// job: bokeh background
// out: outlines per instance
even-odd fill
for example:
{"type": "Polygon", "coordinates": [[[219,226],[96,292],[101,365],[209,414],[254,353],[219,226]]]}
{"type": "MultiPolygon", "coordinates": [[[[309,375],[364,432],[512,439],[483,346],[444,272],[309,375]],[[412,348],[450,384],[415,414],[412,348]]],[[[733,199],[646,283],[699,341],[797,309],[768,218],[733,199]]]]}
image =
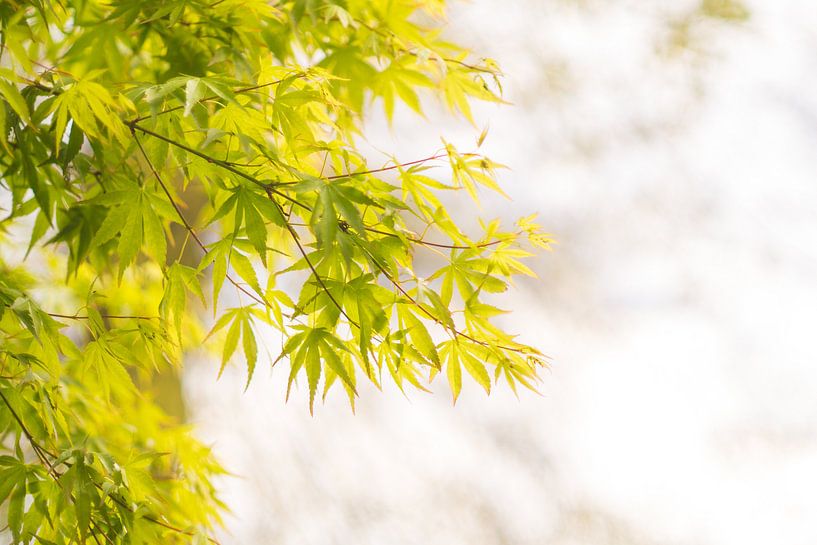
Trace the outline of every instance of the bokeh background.
{"type": "MultiPolygon", "coordinates": [[[[373,165],[384,161],[377,148],[408,159],[426,156],[440,146],[440,135],[468,151],[484,126],[490,127],[483,151],[512,168],[500,174],[512,201],[487,196],[479,215],[512,219],[535,212],[560,243],[533,263],[540,280],[521,282],[498,302],[513,311],[504,324],[549,354],[552,363],[539,396],[497,388],[488,399],[477,387],[466,388],[455,408],[442,383],[434,394],[364,391],[353,416],[343,395],[331,396],[310,418],[302,390],[285,405],[283,372],[260,373],[244,394],[244,372],[236,367],[216,382],[216,365],[202,360],[187,367],[184,383],[192,422],[234,474],[219,481],[232,511],[220,537],[225,544],[555,544],[812,544],[817,542],[817,370],[814,349],[817,306],[817,10],[811,0],[755,0],[740,4],[724,0],[476,0],[452,5],[448,34],[499,62],[506,73],[504,94],[513,106],[479,105],[476,127],[456,121],[430,101],[425,121],[399,112],[392,128],[375,116],[367,129],[373,165]]],[[[474,209],[463,206],[456,214],[468,221],[474,209]]]]}

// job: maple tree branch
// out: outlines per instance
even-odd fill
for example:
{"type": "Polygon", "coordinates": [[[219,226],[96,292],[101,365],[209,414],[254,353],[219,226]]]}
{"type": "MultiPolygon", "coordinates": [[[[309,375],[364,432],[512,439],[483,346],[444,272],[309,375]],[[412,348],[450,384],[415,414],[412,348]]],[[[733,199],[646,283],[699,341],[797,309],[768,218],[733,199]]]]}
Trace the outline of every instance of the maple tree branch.
{"type": "MultiPolygon", "coordinates": [[[[132,130],[132,134],[137,144],[151,171],[159,184],[170,201],[183,225],[197,244],[206,255],[207,249],[193,228],[182,213],[178,204],[172,196],[167,186],[164,182],[146,153],[138,137],[132,130]]],[[[227,280],[239,290],[244,293],[254,301],[267,307],[271,306],[267,302],[245,288],[238,282],[228,274],[226,274],[227,280]]]]}
{"type": "MultiPolygon", "coordinates": [[[[313,209],[275,188],[279,186],[290,185],[300,181],[265,183],[233,166],[228,162],[213,157],[138,124],[138,119],[127,123],[143,155],[148,162],[151,169],[193,238],[207,252],[205,248],[189,225],[150,161],[135,133],[136,130],[159,139],[201,158],[241,177],[264,189],[270,199],[284,218],[283,210],[280,205],[271,195],[277,195],[308,211],[313,209]]],[[[494,348],[520,353],[528,353],[527,349],[494,344],[478,340],[454,327],[450,328],[415,299],[373,258],[375,265],[386,277],[411,303],[415,305],[434,322],[449,330],[455,335],[485,347],[494,348]]],[[[352,326],[360,328],[359,324],[351,319],[326,285],[308,256],[291,224],[285,221],[285,226],[302,256],[324,292],[333,304],[352,326]]],[[[424,158],[380,168],[329,176],[322,179],[334,180],[389,171],[447,157],[449,154],[437,154],[424,158]]],[[[471,249],[470,246],[447,245],[429,242],[411,237],[412,242],[426,246],[453,249],[471,249]]],[[[258,303],[270,306],[265,302],[260,300],[233,280],[227,275],[228,280],[258,303]]],[[[501,243],[501,239],[475,246],[486,247],[501,243]]],[[[367,230],[390,236],[400,236],[367,227],[367,230]]],[[[463,156],[475,156],[479,154],[468,153],[463,156]]]]}
{"type": "MultiPolygon", "coordinates": [[[[282,218],[285,217],[284,212],[279,203],[273,199],[273,194],[279,195],[304,208],[311,211],[311,208],[261,182],[255,178],[232,167],[223,161],[209,156],[147,129],[146,129],[133,122],[130,127],[139,147],[148,162],[154,174],[159,181],[178,213],[185,223],[185,226],[200,246],[204,248],[200,241],[182,215],[178,207],[150,161],[135,134],[135,129],[173,144],[229,171],[237,174],[264,188],[270,201],[277,207],[282,218]]],[[[286,228],[303,257],[323,290],[347,321],[359,329],[359,324],[350,318],[344,309],[327,287],[309,258],[294,229],[289,223],[285,221],[286,228]]],[[[260,300],[234,281],[230,281],[254,300],[270,308],[272,306],[260,300]]]]}

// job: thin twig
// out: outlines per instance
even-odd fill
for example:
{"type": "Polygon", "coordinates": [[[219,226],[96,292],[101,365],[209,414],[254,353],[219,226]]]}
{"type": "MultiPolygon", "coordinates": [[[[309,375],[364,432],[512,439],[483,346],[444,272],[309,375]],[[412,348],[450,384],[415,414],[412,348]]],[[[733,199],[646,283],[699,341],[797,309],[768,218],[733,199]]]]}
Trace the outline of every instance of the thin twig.
{"type": "MultiPolygon", "coordinates": [[[[334,175],[323,177],[319,176],[318,179],[329,180],[335,180],[385,172],[424,163],[431,161],[448,157],[448,154],[436,154],[431,156],[402,163],[398,163],[384,167],[373,169],[360,171],[356,171],[334,175]]],[[[267,185],[271,187],[294,185],[301,182],[301,180],[292,180],[283,182],[275,182],[267,185]]],[[[461,157],[474,157],[481,155],[474,153],[462,153],[461,157]]]]}
{"type": "Polygon", "coordinates": [[[481,341],[457,329],[454,325],[448,326],[406,291],[398,281],[394,279],[388,271],[377,260],[367,249],[358,244],[358,245],[371,259],[380,272],[388,279],[390,283],[404,295],[410,303],[418,308],[433,321],[455,335],[461,337],[487,348],[495,348],[518,353],[528,353],[527,349],[494,344],[486,341],[481,341]]]}
{"type": "MultiPolygon", "coordinates": [[[[127,319],[144,320],[148,321],[161,319],[158,317],[131,315],[122,315],[100,314],[101,317],[105,319],[127,319]]],[[[77,320],[88,320],[92,317],[83,315],[70,315],[48,312],[46,314],[54,318],[77,320]]]]}
{"type": "MultiPolygon", "coordinates": [[[[461,250],[486,248],[495,245],[500,244],[505,241],[500,239],[484,243],[476,244],[472,246],[458,245],[452,245],[440,243],[429,242],[422,239],[406,236],[405,238],[411,242],[425,246],[447,249],[461,249],[461,250]]],[[[365,227],[366,231],[397,238],[400,238],[400,235],[368,227],[365,227]]]]}
{"type": "MultiPolygon", "coordinates": [[[[457,64],[474,71],[495,75],[497,73],[490,69],[467,63],[463,61],[456,59],[444,57],[432,51],[440,59],[445,62],[450,63],[457,64]]],[[[372,32],[373,32],[388,39],[395,39],[402,42],[402,39],[393,32],[388,33],[378,28],[372,26],[358,19],[354,19],[357,22],[372,32]]],[[[403,52],[415,57],[419,57],[420,54],[401,44],[403,52]]]]}
{"type": "MultiPolygon", "coordinates": [[[[301,254],[323,290],[332,302],[349,323],[360,329],[360,325],[356,321],[352,320],[328,288],[312,263],[301,243],[296,232],[290,223],[285,222],[286,228],[301,254]]],[[[268,198],[278,209],[283,218],[283,211],[279,203],[273,199],[271,191],[268,188],[268,198]]]]}
{"type": "MultiPolygon", "coordinates": [[[[298,79],[305,76],[305,73],[299,73],[275,81],[237,89],[232,93],[237,94],[241,94],[246,93],[278,84],[290,78],[298,79]]],[[[172,107],[154,114],[137,117],[125,124],[129,124],[136,123],[186,108],[184,104],[178,106],[172,107]]],[[[215,100],[222,97],[218,95],[210,95],[212,96],[205,97],[197,101],[196,104],[215,100]]]]}
{"type": "Polygon", "coordinates": [[[135,122],[129,122],[128,125],[132,131],[137,130],[166,142],[171,145],[188,152],[239,176],[266,190],[270,190],[277,195],[307,210],[311,210],[311,208],[288,195],[278,190],[274,189],[274,184],[265,184],[253,176],[246,173],[217,158],[213,157],[158,133],[144,127],[135,122]]]}

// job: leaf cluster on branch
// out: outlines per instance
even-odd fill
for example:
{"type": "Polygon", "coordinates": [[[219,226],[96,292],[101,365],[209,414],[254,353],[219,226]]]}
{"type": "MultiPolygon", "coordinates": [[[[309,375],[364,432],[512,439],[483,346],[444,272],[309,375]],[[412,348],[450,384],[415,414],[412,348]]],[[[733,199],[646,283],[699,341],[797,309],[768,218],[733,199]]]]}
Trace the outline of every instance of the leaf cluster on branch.
{"type": "Polygon", "coordinates": [[[438,373],[446,376],[455,401],[468,375],[488,392],[499,381],[534,389],[545,357],[491,321],[503,312],[485,297],[506,291],[514,275],[534,275],[522,261],[551,242],[530,216],[509,229],[489,220],[478,235],[464,233],[444,205],[444,193],[461,193],[476,201],[482,190],[502,192],[495,179],[496,163],[474,151],[464,152],[447,143],[425,156],[369,165],[360,148],[362,119],[376,103],[390,120],[398,102],[422,115],[424,97],[435,95],[470,120],[472,99],[500,101],[499,69],[491,59],[472,60],[467,51],[440,38],[441,0],[327,0],[9,1],[0,5],[0,463],[0,500],[5,530],[17,544],[205,542],[222,509],[210,478],[223,471],[204,447],[163,411],[139,385],[156,372],[181,366],[183,353],[201,345],[221,351],[221,371],[236,358],[246,362],[248,384],[259,362],[288,367],[288,390],[305,378],[310,408],[334,386],[346,392],[353,409],[360,381],[424,390],[438,373]],[[23,237],[27,261],[14,257],[23,237]]]}

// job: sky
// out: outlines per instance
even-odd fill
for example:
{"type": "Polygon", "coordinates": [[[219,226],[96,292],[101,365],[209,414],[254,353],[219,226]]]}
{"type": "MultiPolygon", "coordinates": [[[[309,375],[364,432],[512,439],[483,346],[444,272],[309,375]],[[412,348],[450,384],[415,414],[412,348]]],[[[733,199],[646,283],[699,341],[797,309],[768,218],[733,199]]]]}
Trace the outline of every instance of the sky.
{"type": "MultiPolygon", "coordinates": [[[[817,374],[812,330],[817,322],[817,281],[817,11],[809,0],[747,1],[752,16],[744,24],[689,16],[697,2],[630,1],[478,0],[454,4],[447,32],[454,39],[498,60],[507,75],[503,82],[509,105],[476,107],[476,127],[452,119],[430,102],[425,121],[399,112],[392,128],[375,118],[365,131],[370,144],[409,160],[437,150],[441,135],[466,150],[487,125],[486,154],[511,168],[500,175],[511,200],[487,198],[478,214],[510,221],[533,212],[559,243],[534,261],[539,279],[521,282],[500,303],[513,311],[503,323],[551,356],[540,397],[522,392],[518,399],[501,386],[487,398],[476,385],[467,386],[456,407],[441,383],[432,395],[401,396],[395,389],[363,391],[354,416],[342,395],[332,397],[310,418],[303,389],[284,404],[285,375],[259,372],[245,394],[243,370],[235,367],[216,382],[217,366],[201,360],[186,368],[185,387],[198,433],[236,474],[219,482],[232,509],[222,543],[492,544],[811,544],[817,540],[817,374]],[[683,21],[688,23],[683,46],[678,46],[683,21]]],[[[466,219],[474,213],[464,205],[455,213],[466,219]]]]}

